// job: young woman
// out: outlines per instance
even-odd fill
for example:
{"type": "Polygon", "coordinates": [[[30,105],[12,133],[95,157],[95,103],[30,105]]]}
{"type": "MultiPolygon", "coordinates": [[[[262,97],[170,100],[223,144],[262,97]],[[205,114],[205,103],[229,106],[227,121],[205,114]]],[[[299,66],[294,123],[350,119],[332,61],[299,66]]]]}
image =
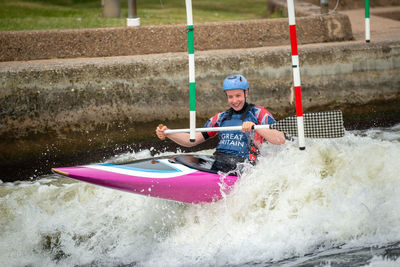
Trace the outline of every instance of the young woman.
{"type": "Polygon", "coordinates": [[[285,138],[284,133],[273,129],[256,129],[254,135],[250,135],[253,125],[273,124],[275,121],[271,114],[263,107],[247,103],[247,99],[249,91],[249,86],[247,80],[241,75],[237,74],[229,76],[224,80],[222,90],[226,95],[230,109],[216,114],[205,123],[204,127],[242,126],[241,131],[202,132],[196,132],[196,142],[190,142],[189,137],[189,133],[182,133],[166,134],[167,126],[160,125],[156,129],[156,133],[159,139],[163,140],[167,137],[180,145],[187,147],[191,147],[199,144],[210,138],[214,137],[218,134],[220,140],[216,149],[215,156],[216,160],[213,168],[226,172],[236,168],[237,162],[243,162],[247,160],[254,164],[258,153],[258,148],[262,143],[264,139],[270,143],[280,145],[285,143],[285,138]]]}

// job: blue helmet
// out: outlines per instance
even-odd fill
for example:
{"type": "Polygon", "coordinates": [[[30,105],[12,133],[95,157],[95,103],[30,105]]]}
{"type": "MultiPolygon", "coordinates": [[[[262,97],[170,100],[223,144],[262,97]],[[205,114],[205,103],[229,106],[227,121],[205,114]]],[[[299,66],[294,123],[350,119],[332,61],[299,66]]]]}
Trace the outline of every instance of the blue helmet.
{"type": "Polygon", "coordinates": [[[239,74],[234,74],[236,75],[231,75],[225,78],[224,83],[223,81],[223,86],[222,90],[225,92],[227,90],[239,89],[248,90],[249,88],[248,82],[247,81],[244,76],[243,76],[239,74]]]}

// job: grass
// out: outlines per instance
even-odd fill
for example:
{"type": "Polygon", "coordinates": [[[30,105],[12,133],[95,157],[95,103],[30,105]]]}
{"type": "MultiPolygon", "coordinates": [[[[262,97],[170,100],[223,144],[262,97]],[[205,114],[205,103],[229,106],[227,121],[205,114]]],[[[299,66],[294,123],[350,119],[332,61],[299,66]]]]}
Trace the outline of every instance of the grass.
{"type": "MultiPolygon", "coordinates": [[[[102,11],[101,0],[0,0],[0,31],[21,30],[60,29],[93,28],[126,26],[126,18],[128,13],[127,4],[128,0],[120,0],[121,6],[121,18],[106,18],[102,16],[102,11]]],[[[239,20],[249,20],[266,18],[267,0],[192,0],[193,10],[193,17],[194,23],[239,20]]],[[[186,24],[186,17],[185,0],[137,0],[137,13],[142,25],[186,24]]],[[[279,16],[274,13],[274,17],[279,16]]]]}

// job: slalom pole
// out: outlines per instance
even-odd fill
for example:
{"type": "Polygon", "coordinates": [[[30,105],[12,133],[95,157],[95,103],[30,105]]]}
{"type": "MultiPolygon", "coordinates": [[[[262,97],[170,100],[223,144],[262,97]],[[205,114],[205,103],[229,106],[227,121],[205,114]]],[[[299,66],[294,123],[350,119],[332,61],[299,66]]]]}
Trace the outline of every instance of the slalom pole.
{"type": "Polygon", "coordinates": [[[187,19],[187,25],[188,47],[189,69],[189,86],[190,108],[190,141],[195,143],[196,114],[195,91],[195,67],[194,50],[194,46],[193,29],[194,31],[193,23],[192,8],[192,4],[191,0],[185,0],[186,5],[187,19]]]}
{"type": "Polygon", "coordinates": [[[365,39],[368,44],[370,41],[370,11],[369,0],[365,0],[365,39]]]}
{"type": "Polygon", "coordinates": [[[299,147],[300,150],[304,150],[305,148],[304,125],[301,93],[300,71],[297,43],[296,29],[295,18],[294,5],[293,0],[287,0],[288,12],[289,22],[290,36],[291,44],[292,64],[293,76],[295,95],[296,108],[297,122],[298,135],[299,147]]]}

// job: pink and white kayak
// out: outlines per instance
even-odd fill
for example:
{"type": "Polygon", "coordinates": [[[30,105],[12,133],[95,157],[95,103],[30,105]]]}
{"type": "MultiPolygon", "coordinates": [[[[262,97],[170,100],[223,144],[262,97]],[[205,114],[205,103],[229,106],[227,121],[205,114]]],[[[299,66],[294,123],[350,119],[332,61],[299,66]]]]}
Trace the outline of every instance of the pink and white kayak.
{"type": "Polygon", "coordinates": [[[97,164],[73,167],[53,168],[52,171],[56,173],[70,178],[106,187],[143,195],[148,196],[189,203],[212,202],[221,199],[223,194],[228,194],[238,177],[230,175],[228,176],[221,175],[211,169],[212,162],[214,161],[213,156],[203,155],[180,155],[169,158],[152,159],[142,160],[124,164],[97,164]]]}

